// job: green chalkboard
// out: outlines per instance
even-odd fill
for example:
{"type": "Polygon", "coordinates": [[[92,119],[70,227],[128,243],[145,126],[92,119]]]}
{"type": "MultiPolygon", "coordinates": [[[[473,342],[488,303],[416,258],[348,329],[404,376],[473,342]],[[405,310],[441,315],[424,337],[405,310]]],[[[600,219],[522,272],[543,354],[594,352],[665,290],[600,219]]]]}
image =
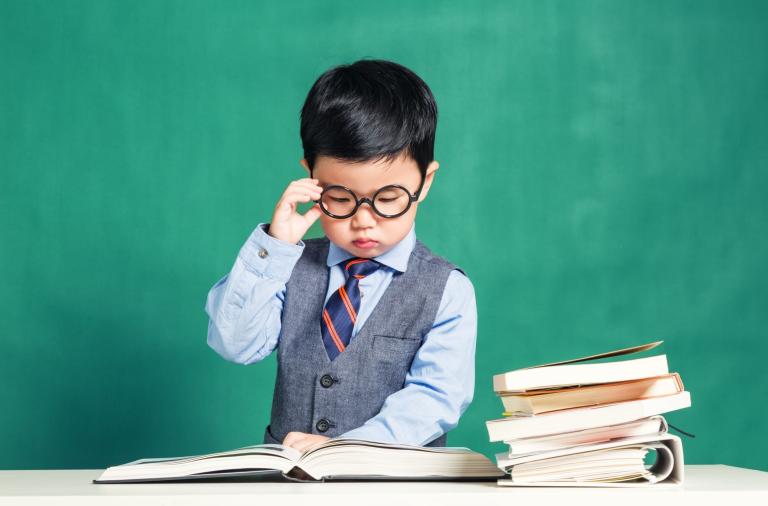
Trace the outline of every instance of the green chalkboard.
{"type": "Polygon", "coordinates": [[[331,66],[364,58],[388,58],[412,68],[432,87],[440,109],[435,157],[442,165],[417,219],[417,236],[434,251],[462,267],[475,285],[479,313],[475,399],[448,440],[492,455],[506,446],[488,441],[484,420],[500,417],[501,405],[490,388],[493,373],[662,339],[672,370],[680,372],[694,405],[667,418],[697,438],[684,438],[687,463],[721,463],[766,469],[768,281],[768,165],[768,3],[756,1],[426,1],[416,2],[82,1],[0,1],[0,431],[0,468],[97,468],[148,456],[185,455],[259,443],[269,414],[275,367],[274,356],[248,367],[226,362],[206,346],[207,317],[203,308],[208,289],[230,269],[239,248],[257,223],[269,220],[275,203],[288,181],[302,177],[298,111],[315,77],[331,66]]]}

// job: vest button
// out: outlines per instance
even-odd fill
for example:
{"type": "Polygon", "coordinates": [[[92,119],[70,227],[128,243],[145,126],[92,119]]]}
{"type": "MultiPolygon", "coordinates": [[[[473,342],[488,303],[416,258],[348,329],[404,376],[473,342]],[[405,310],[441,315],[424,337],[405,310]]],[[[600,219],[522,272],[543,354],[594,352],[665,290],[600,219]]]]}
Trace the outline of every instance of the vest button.
{"type": "Polygon", "coordinates": [[[328,388],[332,386],[334,382],[334,380],[332,376],[328,374],[324,374],[320,379],[320,385],[325,388],[328,388]]]}
{"type": "Polygon", "coordinates": [[[319,432],[325,432],[330,428],[330,424],[328,420],[326,419],[322,419],[317,422],[316,427],[319,432]]]}

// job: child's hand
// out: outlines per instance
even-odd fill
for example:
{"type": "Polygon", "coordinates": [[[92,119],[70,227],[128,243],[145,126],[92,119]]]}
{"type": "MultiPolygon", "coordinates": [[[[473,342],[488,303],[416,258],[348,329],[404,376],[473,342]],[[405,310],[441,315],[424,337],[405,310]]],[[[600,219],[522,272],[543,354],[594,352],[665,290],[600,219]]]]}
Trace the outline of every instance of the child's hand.
{"type": "Polygon", "coordinates": [[[318,179],[305,178],[293,181],[289,184],[276,206],[272,220],[270,224],[268,233],[273,237],[294,244],[298,243],[310,227],[322,213],[318,203],[316,204],[303,215],[297,212],[297,203],[320,199],[322,188],[317,185],[318,179]]]}
{"type": "Polygon", "coordinates": [[[284,439],[282,445],[292,447],[303,453],[315,446],[319,445],[330,439],[329,437],[318,435],[299,432],[289,432],[284,439]]]}

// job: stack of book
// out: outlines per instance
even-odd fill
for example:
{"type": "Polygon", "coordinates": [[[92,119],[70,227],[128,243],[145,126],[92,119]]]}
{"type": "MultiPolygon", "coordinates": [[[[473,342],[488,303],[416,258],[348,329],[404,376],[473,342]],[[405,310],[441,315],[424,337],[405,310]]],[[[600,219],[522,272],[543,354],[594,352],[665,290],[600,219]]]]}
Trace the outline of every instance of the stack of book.
{"type": "Polygon", "coordinates": [[[625,487],[659,483],[675,485],[683,482],[683,453],[680,438],[668,433],[668,424],[661,414],[691,406],[690,394],[685,390],[679,373],[669,373],[666,355],[615,361],[594,361],[649,350],[659,345],[663,341],[561,362],[546,364],[495,375],[492,384],[504,407],[503,418],[486,421],[490,441],[504,441],[510,450],[496,455],[497,466],[508,475],[497,483],[504,486],[596,486],[625,487]]]}

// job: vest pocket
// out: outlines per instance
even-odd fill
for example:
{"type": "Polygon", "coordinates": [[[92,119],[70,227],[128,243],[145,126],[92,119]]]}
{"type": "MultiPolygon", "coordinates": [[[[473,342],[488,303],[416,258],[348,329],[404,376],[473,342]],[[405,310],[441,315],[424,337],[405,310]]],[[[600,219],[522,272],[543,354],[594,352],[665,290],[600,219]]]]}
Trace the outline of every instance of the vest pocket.
{"type": "Polygon", "coordinates": [[[405,372],[410,368],[412,359],[418,349],[422,343],[421,338],[408,336],[394,336],[378,334],[374,334],[373,349],[374,359],[403,366],[405,372]]]}

